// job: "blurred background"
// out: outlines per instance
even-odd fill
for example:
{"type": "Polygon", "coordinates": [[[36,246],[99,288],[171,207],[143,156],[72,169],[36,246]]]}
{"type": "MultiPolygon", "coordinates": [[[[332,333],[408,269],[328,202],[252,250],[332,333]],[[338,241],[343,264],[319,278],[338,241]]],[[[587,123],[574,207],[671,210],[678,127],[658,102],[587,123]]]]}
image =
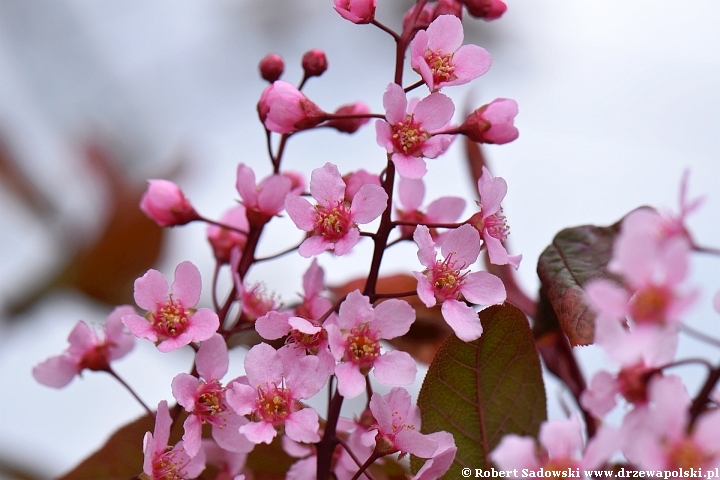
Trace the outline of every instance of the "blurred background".
{"type": "MultiPolygon", "coordinates": [[[[147,178],[169,178],[180,185],[200,213],[215,219],[236,202],[235,169],[241,161],[253,167],[260,178],[270,172],[263,130],[254,108],[264,86],[256,65],[269,51],[282,55],[287,63],[284,79],[296,84],[301,77],[300,56],[312,47],[326,51],[329,71],[309,82],[303,92],[327,111],[360,99],[382,114],[382,95],[393,74],[394,44],[388,35],[373,27],[352,25],[333,12],[331,0],[178,0],[174,1],[0,0],[0,299],[3,313],[0,319],[0,464],[7,479],[13,467],[46,479],[65,472],[98,447],[119,426],[143,414],[141,407],[108,375],[88,373],[61,391],[39,386],[30,375],[33,365],[65,349],[67,334],[78,320],[101,324],[114,305],[132,302],[132,281],[152,266],[171,277],[176,265],[187,259],[199,266],[205,282],[204,305],[209,306],[209,285],[214,263],[203,224],[161,231],[136,209],[147,178]]],[[[533,297],[539,286],[535,272],[537,257],[561,228],[584,224],[608,225],[642,204],[677,211],[681,175],[690,168],[690,197],[707,196],[704,205],[688,221],[699,244],[720,247],[720,30],[720,3],[714,0],[593,0],[509,0],[507,14],[491,24],[465,17],[465,42],[481,45],[494,56],[491,71],[470,85],[445,89],[461,113],[503,96],[518,101],[520,138],[512,144],[484,148],[493,173],[506,179],[510,190],[503,204],[511,228],[510,249],[525,256],[518,273],[523,286],[533,297]]],[[[299,134],[289,143],[283,166],[306,174],[330,160],[344,172],[360,168],[379,173],[385,162],[384,150],[376,144],[372,124],[350,137],[331,130],[299,134]]],[[[175,374],[189,368],[193,358],[185,350],[162,355],[148,342],[139,341],[133,354],[117,363],[117,369],[151,406],[170,397],[170,381],[175,374]]],[[[460,141],[445,156],[429,162],[427,202],[444,195],[461,195],[468,199],[467,218],[476,192],[467,171],[460,141]]],[[[720,286],[720,258],[696,255],[690,283],[703,289],[687,323],[720,338],[720,317],[711,308],[710,299],[720,286]]],[[[250,275],[288,302],[295,300],[308,262],[289,257],[259,265],[250,275]]],[[[328,284],[339,284],[366,273],[371,250],[365,242],[349,256],[320,256],[328,284]]],[[[260,255],[279,252],[302,237],[288,222],[275,221],[263,238],[260,255]]],[[[420,269],[412,245],[402,245],[385,257],[383,274],[420,269]]],[[[377,19],[398,30],[403,14],[414,1],[379,0],[377,19]]],[[[564,416],[562,406],[573,401],[551,378],[547,386],[551,419],[564,416]]],[[[683,336],[680,355],[719,360],[718,350],[683,336]]],[[[588,376],[602,365],[606,358],[591,346],[577,349],[588,376]]],[[[692,393],[702,381],[700,368],[681,369],[692,393]]],[[[242,372],[242,348],[231,351],[231,377],[242,372]]],[[[407,68],[405,85],[419,77],[407,68]]]]}

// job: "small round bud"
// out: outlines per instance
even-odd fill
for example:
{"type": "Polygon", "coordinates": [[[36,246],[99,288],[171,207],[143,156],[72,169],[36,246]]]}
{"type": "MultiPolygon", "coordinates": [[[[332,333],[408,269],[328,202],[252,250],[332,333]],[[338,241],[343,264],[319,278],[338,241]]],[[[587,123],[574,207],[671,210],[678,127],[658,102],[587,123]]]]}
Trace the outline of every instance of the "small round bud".
{"type": "Polygon", "coordinates": [[[304,70],[306,78],[322,75],[327,69],[328,65],[325,53],[322,50],[314,49],[304,53],[302,60],[302,66],[304,70]]]}
{"type": "Polygon", "coordinates": [[[260,73],[263,79],[271,83],[274,82],[280,78],[284,71],[284,62],[281,56],[274,53],[272,53],[265,56],[261,61],[259,66],[260,73]]]}
{"type": "Polygon", "coordinates": [[[487,21],[498,19],[504,14],[507,9],[506,4],[501,0],[463,0],[470,15],[476,18],[481,18],[487,21]]]}

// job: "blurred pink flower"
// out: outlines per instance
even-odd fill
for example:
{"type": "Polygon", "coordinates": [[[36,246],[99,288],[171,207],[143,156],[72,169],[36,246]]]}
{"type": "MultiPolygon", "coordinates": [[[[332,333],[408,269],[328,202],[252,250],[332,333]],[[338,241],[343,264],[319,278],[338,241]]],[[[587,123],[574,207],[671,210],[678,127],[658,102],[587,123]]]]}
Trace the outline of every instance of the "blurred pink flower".
{"type": "MultiPolygon", "coordinates": [[[[218,225],[210,224],[207,229],[207,235],[217,261],[222,264],[230,262],[230,258],[233,248],[238,248],[241,252],[247,241],[247,236],[235,230],[224,228],[218,225]]],[[[239,204],[226,212],[221,218],[219,223],[229,226],[244,232],[249,232],[249,224],[246,215],[246,209],[244,205],[239,204]]]]}
{"type": "MultiPolygon", "coordinates": [[[[419,223],[446,223],[455,222],[461,215],[465,207],[465,200],[459,197],[442,197],[431,202],[423,211],[421,207],[425,194],[425,185],[422,179],[415,180],[401,177],[398,186],[398,195],[402,209],[396,206],[397,220],[401,221],[419,223]]],[[[400,231],[403,237],[412,238],[416,226],[400,225],[400,231]]],[[[433,239],[437,239],[439,236],[435,228],[429,227],[430,233],[433,239]]]]}
{"type": "Polygon", "coordinates": [[[170,181],[158,179],[148,180],[148,188],[141,199],[140,204],[140,209],[150,218],[156,222],[159,226],[168,227],[183,225],[200,218],[198,214],[177,185],[170,181]]]}
{"type": "Polygon", "coordinates": [[[285,197],[291,192],[293,185],[292,179],[286,175],[274,174],[265,178],[257,185],[254,170],[242,163],[238,165],[236,187],[246,209],[247,218],[251,225],[265,223],[272,217],[280,213],[284,207],[285,197]]]}
{"type": "Polygon", "coordinates": [[[366,24],[373,21],[376,7],[377,0],[334,0],[335,10],[344,18],[356,24],[366,24]]]}

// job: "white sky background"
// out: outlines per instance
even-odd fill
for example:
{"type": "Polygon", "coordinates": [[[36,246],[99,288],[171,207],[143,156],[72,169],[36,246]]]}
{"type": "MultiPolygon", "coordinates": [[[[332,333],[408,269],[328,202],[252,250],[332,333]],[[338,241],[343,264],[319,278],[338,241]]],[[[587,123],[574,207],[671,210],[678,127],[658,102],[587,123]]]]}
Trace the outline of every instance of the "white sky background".
{"type": "MultiPolygon", "coordinates": [[[[395,46],[389,36],[371,26],[356,26],[338,17],[327,0],[204,1],[0,1],[0,129],[28,172],[61,208],[63,223],[49,227],[36,223],[13,197],[0,189],[0,294],[11,297],[53,266],[56,233],[72,228],[80,238],[92,236],[92,227],[101,214],[101,192],[79,163],[78,144],[92,132],[100,132],[122,148],[127,169],[140,181],[170,169],[180,151],[190,161],[186,173],[177,180],[201,213],[217,217],[238,198],[234,188],[237,162],[246,162],[262,177],[270,171],[255,105],[264,85],[255,68],[263,55],[274,50],[286,59],[285,79],[295,84],[301,78],[300,58],[308,48],[326,50],[330,70],[308,83],[304,93],[326,110],[362,99],[380,113],[382,92],[391,80],[395,46]]],[[[707,195],[704,206],[689,222],[699,243],[720,247],[720,193],[716,187],[720,178],[720,1],[603,1],[517,0],[502,19],[488,24],[466,17],[466,43],[480,44],[494,56],[491,71],[467,87],[446,88],[460,111],[467,100],[473,108],[502,96],[518,101],[520,138],[510,145],[486,148],[494,173],[507,179],[510,191],[503,205],[511,228],[511,248],[525,257],[518,274],[530,293],[537,290],[535,267],[538,256],[560,228],[589,223],[607,225],[643,203],[676,210],[682,170],[691,167],[690,196],[707,195]]],[[[116,427],[142,414],[140,407],[108,376],[90,373],[60,392],[37,385],[29,374],[33,365],[65,349],[67,334],[78,319],[101,322],[109,311],[75,294],[59,294],[48,298],[11,326],[0,324],[0,448],[1,456],[26,460],[49,476],[61,474],[100,445],[116,427]]],[[[376,144],[371,124],[354,137],[328,131],[303,133],[290,141],[283,165],[306,173],[330,160],[343,171],[360,168],[378,172],[384,167],[384,150],[376,144]]],[[[117,366],[151,406],[170,395],[170,379],[192,363],[187,351],[162,355],[146,342],[138,342],[135,353],[117,366]]],[[[446,194],[474,198],[458,142],[445,157],[429,161],[427,201],[446,194]]],[[[180,261],[192,260],[209,281],[213,263],[202,226],[174,230],[160,269],[169,276],[180,261]]],[[[720,287],[719,258],[697,256],[691,284],[703,286],[702,295],[688,322],[720,337],[719,318],[710,307],[709,298],[720,287]]],[[[300,276],[310,262],[291,260],[254,269],[251,276],[289,300],[300,290],[300,276]]],[[[367,244],[345,258],[320,257],[329,283],[337,283],[367,272],[370,250],[367,244]]],[[[260,252],[277,252],[301,237],[297,230],[272,225],[260,252]]],[[[384,266],[387,273],[421,268],[410,245],[388,253],[384,266]]],[[[378,19],[397,29],[401,2],[379,0],[378,19]]],[[[684,339],[680,356],[702,356],[717,363],[718,351],[684,339]]],[[[598,369],[604,356],[589,347],[581,351],[586,372],[598,369]]],[[[547,385],[554,419],[562,415],[556,401],[560,387],[547,385]]],[[[698,369],[687,368],[690,389],[698,388],[698,369]]],[[[241,372],[240,352],[233,351],[232,374],[241,372]]],[[[416,82],[417,75],[408,69],[404,83],[416,82]]]]}

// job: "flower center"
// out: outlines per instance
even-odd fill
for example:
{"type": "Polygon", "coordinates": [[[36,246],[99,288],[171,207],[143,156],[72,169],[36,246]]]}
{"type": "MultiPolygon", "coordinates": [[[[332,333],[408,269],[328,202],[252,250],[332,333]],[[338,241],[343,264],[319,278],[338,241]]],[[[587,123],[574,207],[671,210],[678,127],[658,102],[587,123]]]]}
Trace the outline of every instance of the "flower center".
{"type": "Polygon", "coordinates": [[[631,300],[630,307],[630,312],[633,319],[639,323],[649,323],[664,324],[666,320],[666,312],[670,302],[671,294],[666,287],[651,285],[636,292],[631,300]]]}
{"type": "Polygon", "coordinates": [[[320,349],[321,343],[327,339],[327,333],[325,329],[321,329],[318,333],[312,334],[304,333],[294,329],[290,333],[285,343],[292,343],[301,348],[304,348],[307,353],[311,355],[317,355],[320,349]]]}
{"type": "Polygon", "coordinates": [[[406,115],[405,121],[390,126],[393,132],[392,141],[396,151],[415,156],[422,156],[420,150],[424,142],[430,138],[430,134],[424,129],[423,129],[419,123],[415,121],[413,115],[406,115]]]}
{"type": "Polygon", "coordinates": [[[375,360],[380,356],[380,345],[376,332],[371,331],[368,323],[363,323],[353,328],[347,338],[346,349],[346,358],[353,363],[359,365],[361,373],[366,374],[372,367],[375,360]]]}
{"type": "Polygon", "coordinates": [[[628,402],[635,404],[644,404],[648,402],[648,397],[647,386],[649,378],[646,376],[649,370],[642,362],[633,366],[623,368],[618,374],[618,385],[620,392],[628,402]]]}
{"type": "Polygon", "coordinates": [[[109,344],[103,342],[103,343],[96,345],[84,354],[79,365],[79,370],[87,369],[95,371],[103,371],[109,369],[109,354],[108,350],[109,344]]]}
{"type": "Polygon", "coordinates": [[[458,298],[460,286],[464,283],[464,278],[466,274],[461,274],[459,269],[454,268],[455,263],[452,259],[452,253],[443,261],[437,261],[432,271],[431,278],[431,282],[435,291],[435,295],[439,302],[449,298],[458,298]]]}
{"type": "Polygon", "coordinates": [[[566,471],[569,469],[573,470],[578,467],[577,462],[569,458],[558,458],[554,459],[548,459],[543,468],[547,471],[555,471],[559,472],[566,471]]]}
{"type": "Polygon", "coordinates": [[[489,235],[501,241],[505,241],[509,234],[509,227],[507,224],[506,218],[502,213],[503,211],[501,206],[496,213],[483,218],[482,209],[481,206],[481,211],[473,215],[467,223],[468,223],[475,227],[481,235],[482,238],[485,229],[489,235]]]}
{"type": "Polygon", "coordinates": [[[458,77],[454,74],[455,67],[454,65],[452,53],[442,54],[442,50],[434,51],[428,49],[425,54],[424,57],[433,74],[433,83],[437,87],[438,83],[452,81],[458,77]]]}
{"type": "Polygon", "coordinates": [[[701,449],[695,441],[689,438],[683,438],[671,447],[668,453],[669,469],[673,470],[678,468],[689,469],[705,467],[709,461],[713,460],[713,455],[709,454],[701,449]]]}
{"type": "Polygon", "coordinates": [[[199,388],[196,404],[193,413],[201,417],[203,421],[213,424],[219,423],[219,426],[223,424],[219,419],[213,417],[227,410],[225,406],[225,390],[220,384],[218,380],[214,380],[207,384],[203,383],[199,388]]]}
{"type": "Polygon", "coordinates": [[[336,206],[332,208],[328,208],[316,205],[316,214],[315,233],[319,234],[331,241],[336,241],[344,237],[352,225],[350,218],[350,214],[344,201],[339,201],[336,206]]]}
{"type": "Polygon", "coordinates": [[[153,480],[179,480],[182,478],[178,469],[178,465],[173,460],[174,453],[172,451],[161,454],[153,463],[153,480]]]}
{"type": "Polygon", "coordinates": [[[282,386],[279,387],[273,383],[258,388],[256,402],[257,406],[256,411],[259,416],[264,420],[274,425],[284,423],[285,419],[292,413],[292,409],[293,399],[290,391],[282,386]]]}
{"type": "Polygon", "coordinates": [[[251,287],[243,290],[242,297],[242,301],[243,313],[247,320],[252,322],[265,315],[270,311],[278,308],[278,303],[273,296],[267,294],[262,283],[257,283],[251,287]]]}
{"type": "Polygon", "coordinates": [[[152,313],[152,317],[151,322],[158,333],[167,337],[175,337],[185,332],[190,318],[192,314],[192,310],[187,310],[182,306],[178,300],[173,300],[171,296],[162,307],[152,313]]]}

